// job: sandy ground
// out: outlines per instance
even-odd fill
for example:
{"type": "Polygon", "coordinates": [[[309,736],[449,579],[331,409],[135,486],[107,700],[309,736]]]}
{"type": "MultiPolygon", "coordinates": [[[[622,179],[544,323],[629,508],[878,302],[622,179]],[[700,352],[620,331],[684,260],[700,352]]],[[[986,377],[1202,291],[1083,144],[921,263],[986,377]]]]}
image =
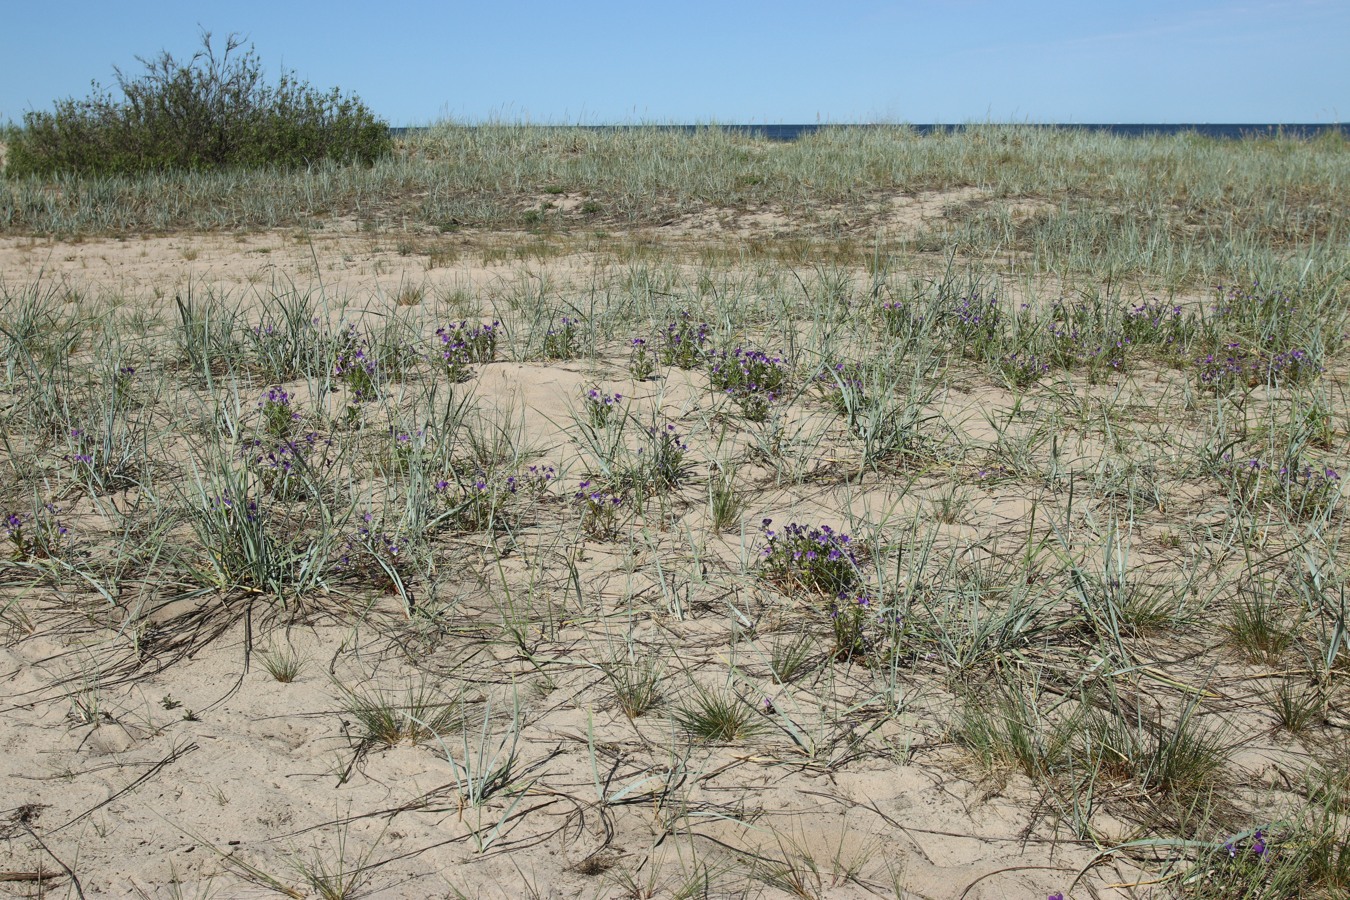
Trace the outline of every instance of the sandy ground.
{"type": "MultiPolygon", "coordinates": [[[[725,746],[691,744],[660,714],[627,719],[595,666],[631,628],[630,609],[646,611],[632,637],[642,649],[676,668],[681,646],[721,662],[740,650],[723,574],[748,547],[734,534],[710,538],[705,576],[682,602],[701,613],[681,620],[649,573],[677,539],[588,547],[578,561],[594,606],[578,609],[565,578],[549,572],[531,601],[557,618],[533,649],[550,674],[504,645],[475,639],[502,616],[493,565],[473,546],[458,547],[444,590],[479,578],[487,590],[463,589],[462,619],[448,634],[419,633],[399,626],[401,611],[389,598],[357,618],[321,604],[283,618],[244,598],[205,601],[160,613],[176,622],[172,641],[149,630],[132,641],[86,610],[90,597],[17,598],[44,610],[31,634],[10,636],[0,647],[0,896],[217,897],[320,896],[305,874],[321,872],[369,897],[777,896],[976,898],[1123,896],[1140,873],[1097,869],[1088,888],[1067,889],[1098,848],[1064,837],[1031,782],[1017,774],[990,780],[946,737],[939,713],[950,697],[916,696],[911,710],[860,736],[849,721],[816,717],[820,751],[809,756],[781,729],[725,746]],[[383,748],[361,746],[343,689],[399,697],[429,684],[471,723],[462,736],[383,748]],[[456,781],[466,756],[499,754],[514,717],[520,729],[515,779],[530,789],[466,808],[456,781]],[[303,665],[293,683],[279,683],[259,663],[258,651],[293,651],[303,665]]],[[[0,239],[0,273],[9,285],[34,282],[165,306],[188,288],[240,297],[275,283],[315,284],[330,294],[398,301],[411,289],[438,296],[477,292],[518,276],[518,260],[490,261],[470,237],[421,238],[402,247],[397,236],[264,234],[91,239],[75,243],[0,239]]],[[[478,391],[522,404],[537,443],[555,446],[557,409],[598,374],[584,365],[501,363],[485,370],[478,391]]],[[[1029,504],[1015,489],[981,493],[952,533],[1011,530],[1026,520],[1029,504]]],[[[731,604],[765,623],[758,648],[791,635],[780,599],[754,592],[730,595],[731,604]]],[[[794,492],[765,489],[746,518],[812,508],[808,486],[794,492]]],[[[595,260],[580,252],[535,265],[556,279],[584,278],[595,260]]],[[[811,691],[772,697],[812,722],[811,691]]],[[[858,672],[833,690],[866,701],[866,679],[858,672]]],[[[884,483],[858,503],[899,503],[884,483]]],[[[958,394],[949,401],[966,410],[990,397],[958,394]]],[[[668,386],[664,402],[681,407],[679,379],[668,386]]],[[[538,542],[542,556],[552,545],[545,515],[538,542]]],[[[1256,754],[1250,774],[1264,770],[1272,757],[1256,754]]],[[[737,663],[758,672],[763,661],[742,657],[737,663]]],[[[911,499],[938,496],[935,481],[911,499]]]]}

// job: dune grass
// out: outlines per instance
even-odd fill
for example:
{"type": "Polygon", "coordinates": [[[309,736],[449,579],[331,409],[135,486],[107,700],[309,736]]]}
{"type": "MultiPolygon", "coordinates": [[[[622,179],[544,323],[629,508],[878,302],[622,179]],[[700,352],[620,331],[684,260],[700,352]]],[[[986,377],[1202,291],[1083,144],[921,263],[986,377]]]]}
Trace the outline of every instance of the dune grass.
{"type": "MultiPolygon", "coordinates": [[[[186,181],[6,182],[7,229],[92,233],[106,228],[262,227],[344,213],[357,201],[432,227],[522,225],[522,201],[553,188],[594,198],[604,213],[545,213],[547,228],[649,225],[699,208],[781,208],[804,234],[828,235],[830,206],[862,209],[885,193],[979,187],[990,197],[943,220],[943,233],[910,237],[949,248],[873,248],[853,265],[658,249],[554,279],[501,279],[475,296],[333,297],[321,284],[250,297],[197,291],[151,316],[116,298],[0,283],[1,636],[16,644],[70,628],[104,660],[70,696],[87,723],[111,714],[100,690],[181,664],[246,621],[259,648],[320,617],[350,628],[341,655],[353,664],[407,667],[405,690],[338,681],[334,731],[350,736],[349,782],[362,755],[399,745],[435,766],[445,791],[392,813],[451,810],[443,822],[480,857],[584,833],[612,841],[612,825],[632,805],[654,831],[651,866],[640,871],[587,846],[587,866],[635,889],[822,895],[845,884],[898,892],[896,873],[869,856],[844,863],[808,855],[762,794],[763,773],[728,789],[727,774],[767,765],[774,781],[813,791],[837,775],[927,766],[1028,809],[1028,831],[1065,841],[1074,863],[1047,886],[1100,885],[1121,876],[1184,896],[1339,897],[1349,884],[1343,708],[1347,696],[1345,473],[1350,466],[1342,145],[1253,140],[1125,139],[1000,127],[921,139],[904,131],[829,132],[792,145],[770,145],[714,130],[691,134],[443,126],[371,169],[197,176],[176,210],[162,200],[186,181]],[[703,822],[745,826],[734,854],[693,841],[703,822]],[[556,802],[600,817],[559,829],[543,811],[556,802]],[[567,739],[586,757],[585,778],[553,768],[567,739]],[[1040,196],[1053,206],[1001,219],[996,204],[1040,196]],[[1275,758],[1290,778],[1273,783],[1250,761],[1275,758]],[[1223,280],[1183,295],[1144,288],[1223,280]],[[455,202],[481,218],[451,221],[455,202]]],[[[345,890],[381,876],[366,857],[307,863],[309,885],[345,890]]],[[[302,672],[301,656],[255,650],[278,692],[302,672]]]]}
{"type": "Polygon", "coordinates": [[[772,239],[750,242],[755,252],[797,258],[818,256],[821,241],[855,265],[877,247],[920,252],[956,247],[963,255],[1017,254],[1037,276],[1087,273],[1098,280],[1153,279],[1172,287],[1229,282],[1256,272],[1268,280],[1297,273],[1323,281],[1346,270],[1347,207],[1339,198],[1350,174],[1350,153],[1337,135],[1305,141],[1280,137],[1227,141],[1190,135],[1137,137],[994,124],[923,136],[907,128],[829,129],[790,143],[776,143],[712,127],[690,133],[639,127],[610,130],[514,125],[463,126],[446,123],[403,137],[394,153],[369,167],[319,163],[305,170],[235,169],[223,172],[111,177],[8,178],[0,182],[0,233],[82,235],[133,231],[262,229],[301,225],[421,234],[460,230],[505,229],[583,236],[617,228],[656,227],[703,215],[735,220],[756,212],[776,215],[772,239]],[[894,199],[931,193],[948,195],[945,219],[893,234],[894,199]]]}

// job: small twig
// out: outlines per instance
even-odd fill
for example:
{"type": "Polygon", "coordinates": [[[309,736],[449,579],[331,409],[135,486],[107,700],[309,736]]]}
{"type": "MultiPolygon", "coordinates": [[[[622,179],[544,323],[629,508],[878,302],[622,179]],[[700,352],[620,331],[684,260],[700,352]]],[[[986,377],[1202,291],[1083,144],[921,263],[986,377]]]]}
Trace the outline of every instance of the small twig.
{"type": "Polygon", "coordinates": [[[72,869],[68,866],[51,850],[26,821],[20,819],[19,824],[60,867],[70,879],[80,900],[86,900],[80,881],[72,869]]]}
{"type": "Polygon", "coordinates": [[[1012,866],[1000,868],[980,876],[968,883],[956,900],[963,900],[978,883],[996,875],[1009,872],[1032,870],[1074,871],[1070,868],[1061,866],[1030,865],[1028,866],[1012,866]]]}
{"type": "Polygon", "coordinates": [[[164,768],[191,752],[199,749],[195,742],[191,742],[181,748],[176,748],[166,757],[158,761],[146,772],[129,784],[111,796],[61,825],[53,829],[50,833],[56,833],[82,820],[101,808],[111,803],[155,775],[164,768]]]}

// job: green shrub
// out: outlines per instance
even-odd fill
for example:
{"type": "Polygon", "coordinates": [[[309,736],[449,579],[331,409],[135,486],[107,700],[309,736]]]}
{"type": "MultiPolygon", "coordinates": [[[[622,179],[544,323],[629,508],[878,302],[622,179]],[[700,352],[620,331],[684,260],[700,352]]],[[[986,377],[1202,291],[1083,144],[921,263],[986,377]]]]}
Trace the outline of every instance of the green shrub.
{"type": "Polygon", "coordinates": [[[185,63],[164,52],[150,60],[137,57],[147,71],[135,79],[114,68],[120,100],[95,82],[88,98],[58,100],[53,111],[25,112],[23,127],[11,133],[6,172],[10,177],[49,176],[63,172],[106,175],[168,170],[197,170],[255,166],[301,167],[324,159],[368,163],[392,149],[388,124],[375,117],[358,98],[335,89],[324,93],[284,71],[274,86],[264,81],[261,62],[252,48],[241,52],[241,38],[231,35],[219,53],[205,32],[201,48],[185,63]]]}

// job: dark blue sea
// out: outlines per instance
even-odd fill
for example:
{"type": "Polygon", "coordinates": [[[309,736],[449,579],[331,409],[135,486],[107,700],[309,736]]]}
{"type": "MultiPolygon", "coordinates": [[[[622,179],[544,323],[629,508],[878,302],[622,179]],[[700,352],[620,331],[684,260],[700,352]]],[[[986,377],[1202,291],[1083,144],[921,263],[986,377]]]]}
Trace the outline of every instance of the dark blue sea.
{"type": "MultiPolygon", "coordinates": [[[[1302,140],[1314,138],[1325,132],[1338,132],[1350,139],[1350,124],[1328,124],[1204,123],[1168,124],[1124,123],[1020,124],[1014,123],[1005,127],[1036,128],[1075,131],[1102,132],[1124,136],[1172,135],[1190,133],[1210,138],[1238,140],[1242,139],[1281,137],[1302,140]]],[[[898,126],[879,124],[720,124],[713,125],[643,124],[626,125],[537,126],[565,128],[575,127],[601,131],[636,128],[693,132],[709,127],[756,136],[775,141],[792,141],[800,137],[839,128],[855,129],[890,128],[898,126]]],[[[952,124],[903,124],[919,134],[960,131],[970,128],[1004,127],[997,123],[952,124]]],[[[417,128],[391,128],[395,135],[421,130],[417,128]]]]}
{"type": "MultiPolygon", "coordinates": [[[[1012,126],[1074,131],[1103,132],[1123,136],[1170,135],[1192,133],[1211,138],[1232,139],[1283,137],[1308,140],[1326,131],[1337,131],[1350,138],[1350,124],[1129,124],[1095,123],[1091,124],[1037,124],[1012,126]]],[[[893,127],[880,125],[840,126],[807,124],[803,125],[731,125],[724,128],[758,135],[770,140],[791,141],[799,137],[838,127],[868,128],[893,127]]],[[[986,128],[990,126],[980,124],[972,125],[913,124],[905,126],[918,133],[923,134],[964,130],[968,127],[986,128]]]]}

